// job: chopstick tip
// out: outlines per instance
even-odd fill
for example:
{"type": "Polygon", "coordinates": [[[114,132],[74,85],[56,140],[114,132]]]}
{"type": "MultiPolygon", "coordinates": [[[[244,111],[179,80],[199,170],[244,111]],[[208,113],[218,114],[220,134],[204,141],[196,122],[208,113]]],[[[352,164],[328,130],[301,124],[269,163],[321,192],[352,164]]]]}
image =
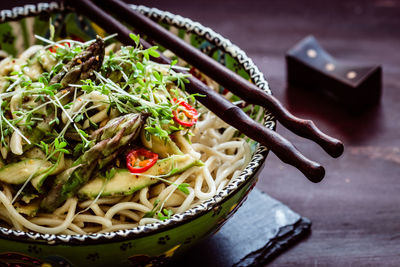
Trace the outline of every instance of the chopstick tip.
{"type": "Polygon", "coordinates": [[[333,146],[332,152],[329,154],[334,158],[340,157],[343,154],[344,150],[344,146],[342,142],[340,140],[336,140],[336,141],[333,146]]]}
{"type": "Polygon", "coordinates": [[[306,177],[312,182],[314,183],[318,183],[322,181],[325,175],[325,168],[317,163],[305,173],[306,177]]]}

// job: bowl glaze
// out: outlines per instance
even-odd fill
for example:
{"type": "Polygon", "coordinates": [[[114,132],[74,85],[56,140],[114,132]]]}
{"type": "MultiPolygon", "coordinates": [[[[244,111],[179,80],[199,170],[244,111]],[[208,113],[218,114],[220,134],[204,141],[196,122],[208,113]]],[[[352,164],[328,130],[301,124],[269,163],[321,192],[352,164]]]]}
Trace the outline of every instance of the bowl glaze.
{"type": "MultiPolygon", "coordinates": [[[[32,266],[148,266],[161,264],[173,257],[177,257],[197,241],[216,232],[239,207],[254,186],[268,153],[268,148],[256,145],[250,162],[243,172],[218,194],[200,205],[181,214],[174,215],[168,220],[135,228],[102,234],[76,235],[50,235],[12,230],[0,227],[0,262],[10,266],[25,265],[32,266]]],[[[104,31],[86,18],[73,13],[58,2],[33,4],[0,11],[0,49],[10,54],[17,55],[35,42],[34,34],[49,36],[48,24],[50,16],[56,27],[56,36],[63,37],[69,36],[81,40],[93,39],[97,34],[104,35],[104,31]]],[[[242,50],[220,35],[196,22],[186,18],[156,9],[131,5],[136,9],[155,20],[172,32],[221,63],[257,85],[262,90],[271,93],[262,74],[247,55],[242,50]]],[[[275,118],[266,110],[262,121],[266,127],[275,130],[275,118]]]]}

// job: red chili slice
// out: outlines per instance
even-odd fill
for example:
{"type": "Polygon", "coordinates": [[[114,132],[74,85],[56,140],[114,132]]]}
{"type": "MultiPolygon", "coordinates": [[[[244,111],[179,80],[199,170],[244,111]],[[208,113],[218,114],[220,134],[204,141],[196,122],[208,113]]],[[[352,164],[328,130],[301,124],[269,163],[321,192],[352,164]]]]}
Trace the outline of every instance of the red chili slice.
{"type": "Polygon", "coordinates": [[[174,97],[173,102],[178,104],[179,105],[176,110],[172,111],[174,121],[181,125],[186,127],[190,127],[194,125],[197,122],[198,118],[198,113],[196,109],[186,102],[182,100],[178,100],[174,97]]]}
{"type": "Polygon", "coordinates": [[[129,152],[126,157],[126,163],[127,167],[131,173],[140,173],[144,172],[154,165],[157,162],[158,158],[158,154],[152,152],[143,148],[139,148],[141,149],[135,149],[129,152]]]}
{"type": "MultiPolygon", "coordinates": [[[[55,46],[51,47],[49,49],[50,52],[55,53],[59,47],[55,46]]],[[[62,42],[64,43],[60,43],[59,45],[71,47],[71,46],[70,42],[62,42]]]]}

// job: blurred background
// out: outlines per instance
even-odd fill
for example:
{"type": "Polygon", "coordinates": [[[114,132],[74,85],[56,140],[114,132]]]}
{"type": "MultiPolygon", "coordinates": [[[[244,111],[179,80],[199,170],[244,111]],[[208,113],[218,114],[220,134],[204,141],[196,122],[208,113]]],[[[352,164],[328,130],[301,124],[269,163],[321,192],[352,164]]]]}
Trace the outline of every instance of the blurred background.
{"type": "Polygon", "coordinates": [[[400,61],[400,0],[358,0],[320,1],[316,0],[294,1],[287,0],[271,1],[254,0],[206,1],[180,1],[176,0],[162,1],[130,1],[131,2],[170,11],[195,20],[213,29],[243,49],[253,60],[265,75],[273,93],[295,115],[313,120],[323,131],[342,140],[345,145],[345,154],[338,159],[331,159],[315,144],[292,134],[278,124],[277,131],[293,142],[304,154],[325,166],[327,174],[321,183],[313,184],[306,180],[299,171],[279,161],[271,152],[256,187],[286,204],[295,211],[311,219],[313,223],[311,236],[272,261],[271,266],[311,265],[360,266],[370,265],[399,266],[400,262],[400,61]],[[341,105],[315,91],[288,87],[286,81],[285,52],[309,34],[314,35],[323,47],[336,59],[354,65],[381,65],[383,69],[383,93],[380,104],[357,114],[348,111],[341,105]]]}

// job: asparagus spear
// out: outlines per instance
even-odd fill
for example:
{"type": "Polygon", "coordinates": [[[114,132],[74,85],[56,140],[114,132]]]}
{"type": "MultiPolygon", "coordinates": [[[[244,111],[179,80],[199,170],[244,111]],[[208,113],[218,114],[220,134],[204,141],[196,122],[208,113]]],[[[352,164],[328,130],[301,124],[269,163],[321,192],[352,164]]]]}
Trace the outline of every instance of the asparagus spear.
{"type": "Polygon", "coordinates": [[[144,122],[146,115],[140,114],[127,114],[110,121],[102,128],[93,133],[92,138],[96,144],[92,147],[76,160],[71,168],[58,175],[52,188],[45,198],[41,201],[41,208],[50,212],[58,207],[68,198],[74,195],[80,187],[84,185],[90,178],[95,169],[101,169],[116,158],[120,149],[135,140],[140,133],[140,129],[144,122]]]}
{"type": "Polygon", "coordinates": [[[101,68],[105,53],[105,45],[103,39],[97,35],[95,42],[91,44],[88,48],[77,55],[62,68],[59,73],[50,80],[50,84],[59,83],[61,84],[63,88],[72,83],[76,83],[82,80],[90,78],[93,74],[94,71],[97,71],[101,68]]]}

